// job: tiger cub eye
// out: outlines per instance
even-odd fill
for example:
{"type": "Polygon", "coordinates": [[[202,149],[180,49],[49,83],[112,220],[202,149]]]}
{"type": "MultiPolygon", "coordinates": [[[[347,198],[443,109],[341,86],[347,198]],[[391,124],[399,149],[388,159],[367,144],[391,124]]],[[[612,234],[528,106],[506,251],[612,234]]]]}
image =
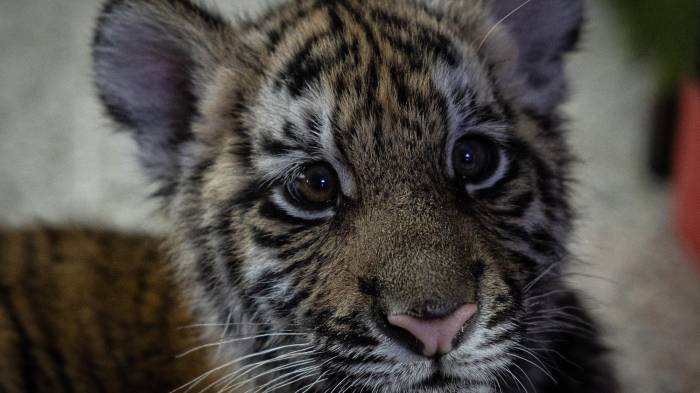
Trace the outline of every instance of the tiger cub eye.
{"type": "Polygon", "coordinates": [[[483,137],[473,136],[469,136],[459,139],[455,144],[452,155],[452,163],[455,176],[465,183],[472,184],[488,179],[498,168],[500,159],[498,147],[491,141],[483,137]]]}
{"type": "Polygon", "coordinates": [[[322,163],[318,163],[307,166],[290,185],[288,191],[294,201],[307,207],[316,208],[321,208],[325,207],[331,203],[337,198],[339,191],[339,183],[336,172],[328,164],[322,163]]]}

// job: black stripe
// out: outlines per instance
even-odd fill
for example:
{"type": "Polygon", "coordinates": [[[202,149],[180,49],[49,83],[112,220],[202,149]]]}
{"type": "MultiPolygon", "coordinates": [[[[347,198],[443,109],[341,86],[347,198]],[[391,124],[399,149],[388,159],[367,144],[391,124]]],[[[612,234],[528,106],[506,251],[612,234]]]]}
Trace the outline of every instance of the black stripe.
{"type": "Polygon", "coordinates": [[[283,247],[289,244],[291,240],[291,236],[288,234],[274,234],[254,226],[250,226],[250,230],[252,234],[253,241],[257,244],[264,247],[273,248],[278,248],[283,247]]]}
{"type": "Polygon", "coordinates": [[[300,23],[302,21],[314,11],[318,10],[319,6],[318,4],[312,4],[310,7],[298,10],[289,18],[287,18],[280,22],[280,26],[267,32],[268,38],[267,48],[270,53],[273,53],[277,48],[283,36],[287,35],[288,31],[296,29],[300,23]]]}
{"type": "Polygon", "coordinates": [[[287,144],[282,141],[275,139],[270,135],[264,134],[260,143],[260,147],[265,154],[273,156],[280,156],[288,153],[292,151],[294,147],[287,144]]]}
{"type": "Polygon", "coordinates": [[[44,230],[48,243],[48,251],[50,256],[51,262],[60,264],[65,261],[60,251],[60,232],[52,228],[48,228],[44,230]]]}
{"type": "Polygon", "coordinates": [[[502,93],[499,88],[500,84],[495,76],[494,71],[494,65],[489,63],[486,67],[486,75],[489,81],[489,85],[491,88],[492,95],[499,106],[508,123],[513,124],[515,121],[515,112],[507,101],[502,93]]]}
{"type": "Polygon", "coordinates": [[[230,206],[234,206],[242,208],[252,208],[256,202],[266,196],[269,188],[259,182],[253,181],[249,183],[230,200],[228,204],[230,206]]]}
{"type": "Polygon", "coordinates": [[[33,293],[28,297],[31,309],[35,310],[35,326],[40,331],[43,338],[43,346],[51,360],[52,367],[57,377],[63,392],[69,393],[75,390],[69,377],[66,371],[67,364],[65,358],[56,345],[54,337],[57,337],[55,330],[45,314],[46,308],[39,303],[37,297],[43,293],[32,284],[32,278],[40,276],[36,265],[37,251],[34,237],[26,237],[24,245],[24,261],[25,265],[24,280],[24,286],[33,293]]]}
{"type": "Polygon", "coordinates": [[[285,120],[283,127],[283,132],[286,138],[300,145],[304,142],[301,140],[297,126],[288,120],[285,120]]]}
{"type": "Polygon", "coordinates": [[[284,261],[286,261],[294,257],[303,252],[308,251],[310,247],[317,243],[321,243],[321,240],[316,238],[312,238],[307,240],[302,243],[292,247],[282,250],[278,254],[278,258],[284,261]]]}
{"type": "Polygon", "coordinates": [[[86,346],[80,350],[80,360],[82,367],[82,373],[93,383],[92,389],[97,392],[106,392],[108,391],[106,387],[101,379],[97,373],[100,369],[98,365],[94,362],[94,356],[90,356],[87,350],[86,346]]]}
{"type": "Polygon", "coordinates": [[[298,97],[307,85],[311,83],[319,77],[323,61],[312,52],[319,42],[330,37],[328,32],[312,37],[305,42],[303,46],[287,64],[284,70],[276,77],[275,88],[279,90],[285,85],[293,97],[298,97]]]}
{"type": "Polygon", "coordinates": [[[415,56],[416,53],[428,53],[437,58],[444,60],[448,65],[453,67],[457,65],[458,61],[458,53],[451,40],[447,36],[436,30],[412,20],[403,19],[395,15],[388,14],[385,10],[373,9],[371,12],[372,17],[377,21],[382,28],[383,35],[404,51],[409,61],[421,58],[421,56],[415,56]],[[411,34],[412,42],[405,41],[402,37],[394,35],[392,31],[386,28],[392,28],[396,31],[404,31],[407,29],[415,29],[417,34],[411,34]]]}
{"type": "Polygon", "coordinates": [[[325,220],[320,218],[316,219],[305,219],[293,216],[289,214],[271,201],[268,200],[260,205],[259,214],[263,217],[267,219],[280,222],[291,225],[306,227],[324,222],[325,220]]]}
{"type": "Polygon", "coordinates": [[[524,266],[531,271],[535,271],[535,270],[539,269],[540,265],[537,261],[526,255],[519,252],[513,252],[512,260],[516,263],[524,266]]]}
{"type": "Polygon", "coordinates": [[[491,210],[493,214],[503,217],[512,218],[521,218],[524,214],[531,206],[535,199],[535,195],[533,191],[529,190],[512,197],[510,201],[504,202],[512,206],[511,208],[501,209],[493,209],[491,210]]]}
{"type": "Polygon", "coordinates": [[[562,247],[549,231],[542,227],[538,227],[531,232],[532,240],[531,242],[533,250],[540,254],[548,256],[556,256],[559,250],[562,247]]]}
{"type": "Polygon", "coordinates": [[[519,306],[519,302],[514,294],[518,291],[511,291],[507,297],[509,301],[505,305],[505,306],[494,312],[489,318],[487,322],[486,328],[490,330],[494,328],[500,324],[507,321],[515,319],[519,306]]]}
{"type": "Polygon", "coordinates": [[[247,169],[252,168],[252,154],[251,133],[244,120],[249,111],[247,94],[250,93],[242,89],[235,92],[234,102],[230,111],[231,127],[237,137],[235,142],[230,148],[229,154],[237,158],[243,168],[247,169]]]}
{"type": "MultiPolygon", "coordinates": [[[[350,15],[362,31],[366,41],[370,48],[370,59],[365,72],[364,82],[365,92],[364,109],[368,117],[373,117],[375,122],[373,133],[374,139],[373,150],[379,155],[383,149],[381,121],[383,114],[383,109],[376,99],[376,91],[378,91],[379,85],[380,66],[377,60],[382,58],[382,54],[377,35],[363,13],[348,2],[344,0],[338,0],[336,4],[350,15]]],[[[353,137],[353,133],[347,133],[349,134],[345,137],[349,139],[353,137]]]]}
{"type": "Polygon", "coordinates": [[[328,8],[327,9],[330,22],[329,23],[329,27],[331,31],[334,35],[337,35],[344,30],[345,26],[344,22],[342,20],[338,14],[337,10],[332,2],[330,4],[326,4],[328,8]]]}
{"type": "Polygon", "coordinates": [[[18,312],[11,300],[9,288],[0,287],[0,303],[12,326],[12,332],[18,336],[18,342],[16,347],[19,355],[16,363],[21,374],[24,392],[31,393],[37,392],[37,379],[34,374],[34,371],[37,370],[37,364],[32,351],[33,347],[29,336],[22,322],[18,312]]]}
{"type": "Polygon", "coordinates": [[[348,1],[344,0],[338,0],[336,4],[346,11],[352,16],[354,21],[359,25],[366,37],[367,42],[371,47],[373,52],[377,55],[381,53],[376,35],[374,31],[363,14],[354,7],[348,1]]]}
{"type": "Polygon", "coordinates": [[[271,270],[267,270],[261,274],[260,273],[259,279],[255,282],[253,286],[245,290],[246,295],[255,298],[260,299],[262,294],[270,294],[275,283],[279,283],[284,276],[279,272],[271,270]]]}
{"type": "Polygon", "coordinates": [[[486,326],[487,329],[490,330],[494,328],[500,324],[504,322],[514,318],[516,316],[514,304],[508,306],[497,311],[490,316],[486,326]]]}
{"type": "Polygon", "coordinates": [[[370,297],[375,298],[379,298],[381,294],[381,289],[378,281],[376,277],[358,277],[358,288],[359,292],[370,297]]]}
{"type": "Polygon", "coordinates": [[[514,236],[515,237],[523,242],[528,243],[530,240],[530,234],[524,226],[519,226],[515,224],[505,222],[501,222],[496,229],[496,234],[500,239],[508,241],[512,241],[514,236]]]}
{"type": "MultiPolygon", "coordinates": [[[[129,379],[130,373],[122,359],[119,355],[119,349],[112,334],[114,327],[112,323],[113,316],[109,315],[109,311],[102,308],[95,309],[96,315],[95,322],[98,326],[105,349],[106,354],[111,359],[110,368],[116,371],[118,377],[114,379],[118,386],[116,391],[123,391],[126,389],[125,384],[129,379]]],[[[98,241],[102,255],[113,255],[114,243],[114,239],[112,235],[105,232],[98,237],[98,241]]],[[[106,267],[105,262],[101,259],[97,259],[90,261],[98,276],[105,280],[112,280],[114,274],[113,270],[106,267]]]]}
{"type": "Polygon", "coordinates": [[[513,336],[517,329],[508,328],[500,332],[495,336],[490,338],[477,347],[480,349],[486,349],[493,345],[499,344],[505,341],[513,340],[513,336]]]}

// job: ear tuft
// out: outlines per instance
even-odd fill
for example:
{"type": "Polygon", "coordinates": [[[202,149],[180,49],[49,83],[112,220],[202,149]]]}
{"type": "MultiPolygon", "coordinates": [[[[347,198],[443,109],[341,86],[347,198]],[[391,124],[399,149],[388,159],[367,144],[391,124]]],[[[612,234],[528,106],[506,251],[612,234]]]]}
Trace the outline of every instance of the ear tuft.
{"type": "Polygon", "coordinates": [[[538,114],[545,115],[551,113],[564,98],[566,91],[564,72],[564,55],[575,48],[580,36],[583,22],[583,0],[490,0],[490,7],[496,21],[500,21],[513,39],[518,52],[515,71],[525,85],[525,92],[522,98],[523,105],[538,114]]]}
{"type": "Polygon", "coordinates": [[[98,19],[93,46],[93,61],[95,80],[99,96],[111,117],[119,124],[134,131],[142,162],[151,176],[158,180],[172,183],[178,171],[178,154],[181,144],[192,138],[191,129],[192,120],[196,117],[203,82],[213,70],[217,61],[217,49],[213,47],[216,35],[221,33],[228,27],[224,21],[185,0],[115,0],[107,2],[98,19]]]}

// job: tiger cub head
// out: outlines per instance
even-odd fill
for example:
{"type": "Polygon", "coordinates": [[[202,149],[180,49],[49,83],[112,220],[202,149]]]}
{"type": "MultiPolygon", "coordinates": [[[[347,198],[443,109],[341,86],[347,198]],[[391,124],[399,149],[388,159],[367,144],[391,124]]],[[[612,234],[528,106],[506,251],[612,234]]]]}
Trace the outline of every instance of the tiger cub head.
{"type": "Polygon", "coordinates": [[[428,392],[477,390],[497,383],[510,365],[541,343],[549,304],[561,286],[561,263],[567,259],[566,242],[571,216],[567,200],[567,148],[561,136],[557,106],[565,93],[562,57],[575,43],[583,16],[580,1],[464,0],[304,0],[281,3],[257,18],[233,23],[186,0],[109,0],[99,17],[93,49],[95,79],[100,98],[116,123],[133,131],[145,172],[156,184],[171,225],[169,243],[195,309],[213,337],[222,337],[223,363],[238,367],[221,386],[249,383],[280,391],[428,392]]]}

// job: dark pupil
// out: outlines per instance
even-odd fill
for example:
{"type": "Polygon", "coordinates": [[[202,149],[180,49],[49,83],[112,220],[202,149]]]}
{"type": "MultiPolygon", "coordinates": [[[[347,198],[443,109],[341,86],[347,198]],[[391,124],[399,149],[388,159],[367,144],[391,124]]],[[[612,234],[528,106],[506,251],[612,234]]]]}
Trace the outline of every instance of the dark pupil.
{"type": "Polygon", "coordinates": [[[307,182],[311,188],[315,188],[319,191],[322,192],[326,191],[330,186],[330,181],[327,175],[323,173],[313,173],[308,179],[307,177],[307,182]]]}
{"type": "Polygon", "coordinates": [[[453,165],[456,176],[467,182],[476,182],[484,180],[496,170],[498,158],[494,145],[488,141],[470,137],[458,141],[453,152],[453,165]]]}
{"type": "Polygon", "coordinates": [[[472,164],[473,163],[475,159],[473,150],[470,144],[463,147],[463,148],[461,156],[462,158],[462,163],[466,165],[472,164]]]}

